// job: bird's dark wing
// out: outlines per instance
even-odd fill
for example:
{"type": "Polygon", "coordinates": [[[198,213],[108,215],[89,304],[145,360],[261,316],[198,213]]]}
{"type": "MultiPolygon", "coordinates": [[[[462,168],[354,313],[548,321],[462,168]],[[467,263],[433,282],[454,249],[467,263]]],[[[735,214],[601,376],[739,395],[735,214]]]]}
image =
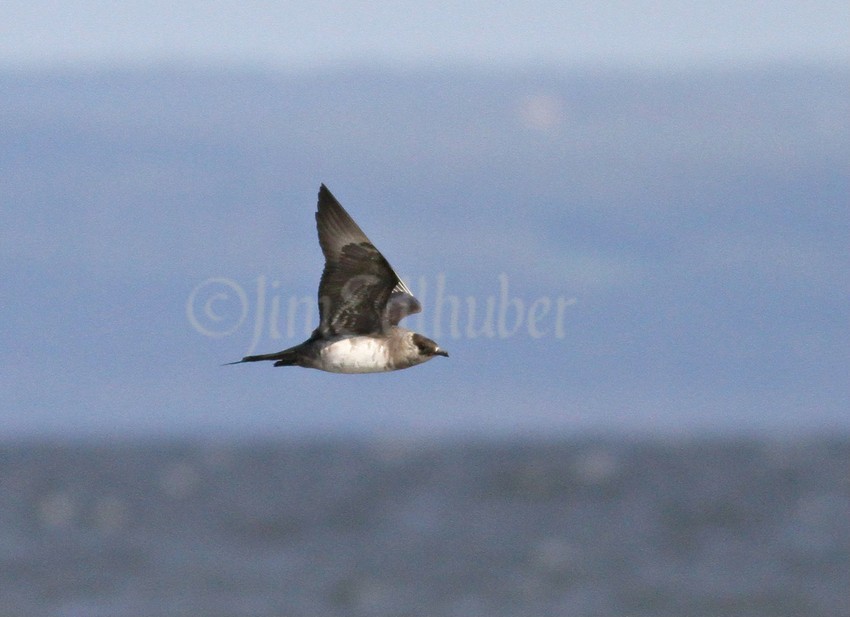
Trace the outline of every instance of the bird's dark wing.
{"type": "Polygon", "coordinates": [[[325,265],[319,287],[320,333],[324,336],[336,334],[371,334],[383,332],[391,325],[398,324],[393,319],[398,310],[388,311],[388,302],[393,294],[400,298],[405,295],[412,296],[387,261],[324,185],[319,190],[316,218],[319,240],[325,259],[325,265]]]}

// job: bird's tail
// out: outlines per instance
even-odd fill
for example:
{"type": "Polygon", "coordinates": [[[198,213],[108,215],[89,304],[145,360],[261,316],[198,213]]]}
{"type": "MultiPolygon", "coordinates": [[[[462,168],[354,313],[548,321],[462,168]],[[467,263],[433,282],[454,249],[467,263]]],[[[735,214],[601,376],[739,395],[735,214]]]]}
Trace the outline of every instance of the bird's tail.
{"type": "Polygon", "coordinates": [[[296,365],[298,356],[294,348],[290,348],[279,352],[268,354],[245,356],[241,360],[225,364],[230,365],[248,362],[267,361],[275,361],[274,366],[287,366],[296,365]]]}

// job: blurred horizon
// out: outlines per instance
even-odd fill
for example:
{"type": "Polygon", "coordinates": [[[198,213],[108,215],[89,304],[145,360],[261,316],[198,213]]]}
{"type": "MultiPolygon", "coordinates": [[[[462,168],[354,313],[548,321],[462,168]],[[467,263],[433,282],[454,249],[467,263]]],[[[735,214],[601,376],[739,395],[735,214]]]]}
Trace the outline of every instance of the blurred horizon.
{"type": "MultiPolygon", "coordinates": [[[[27,73],[0,71],[5,151],[0,172],[5,187],[3,345],[11,359],[0,377],[7,410],[0,421],[0,436],[372,435],[382,437],[764,434],[829,433],[850,431],[844,370],[848,351],[847,252],[849,70],[782,65],[752,69],[678,72],[547,70],[334,70],[301,74],[250,70],[75,70],[27,73]],[[401,325],[441,330],[439,343],[453,355],[403,372],[352,377],[264,366],[219,367],[242,356],[254,338],[258,280],[266,281],[264,322],[256,351],[276,351],[297,342],[306,322],[287,332],[287,309],[292,299],[314,298],[322,263],[313,220],[316,190],[324,181],[416,293],[426,292],[425,311],[401,325]],[[192,289],[216,277],[241,286],[249,306],[243,324],[227,337],[204,336],[186,314],[192,289]],[[498,336],[500,296],[522,300],[524,321],[512,336],[498,336]],[[484,324],[488,297],[497,302],[490,337],[484,324]],[[555,320],[558,297],[565,301],[559,330],[555,320]],[[468,297],[478,311],[470,321],[468,297]],[[538,321],[528,326],[532,304],[538,321]]],[[[205,298],[214,320],[234,320],[240,310],[217,296],[205,298]]]]}

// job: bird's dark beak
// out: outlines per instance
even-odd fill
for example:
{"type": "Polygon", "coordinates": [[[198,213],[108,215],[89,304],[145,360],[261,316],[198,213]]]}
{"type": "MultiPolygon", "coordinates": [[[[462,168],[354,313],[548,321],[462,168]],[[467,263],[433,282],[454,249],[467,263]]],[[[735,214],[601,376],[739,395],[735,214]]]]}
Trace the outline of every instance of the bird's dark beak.
{"type": "Polygon", "coordinates": [[[442,349],[438,348],[434,351],[434,355],[438,355],[446,357],[450,357],[449,356],[448,352],[442,349]]]}

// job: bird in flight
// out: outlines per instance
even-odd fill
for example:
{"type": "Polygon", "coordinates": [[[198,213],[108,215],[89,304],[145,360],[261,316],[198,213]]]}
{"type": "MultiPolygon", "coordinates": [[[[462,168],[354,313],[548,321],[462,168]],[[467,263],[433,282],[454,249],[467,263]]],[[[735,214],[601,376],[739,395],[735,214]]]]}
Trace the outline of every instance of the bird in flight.
{"type": "Polygon", "coordinates": [[[319,242],[326,261],[318,289],[320,324],[306,341],[280,352],[247,356],[231,364],[261,361],[274,361],[274,366],[298,366],[338,373],[366,373],[398,370],[421,364],[437,356],[448,357],[448,353],[427,337],[398,326],[404,317],[421,311],[421,305],[382,255],[323,183],[319,191],[316,217],[319,242]]]}

